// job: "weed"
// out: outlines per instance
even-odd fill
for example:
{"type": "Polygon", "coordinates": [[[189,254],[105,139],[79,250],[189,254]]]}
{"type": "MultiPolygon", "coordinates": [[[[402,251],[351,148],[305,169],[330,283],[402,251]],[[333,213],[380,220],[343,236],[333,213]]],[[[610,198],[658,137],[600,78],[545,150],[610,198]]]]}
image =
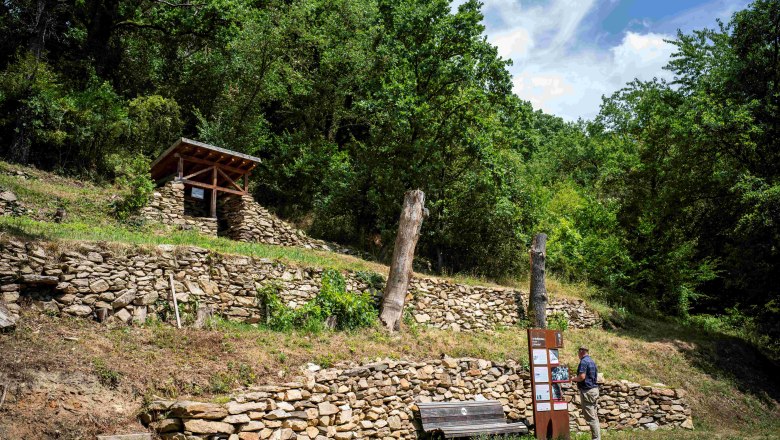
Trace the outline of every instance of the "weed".
{"type": "Polygon", "coordinates": [[[122,374],[114,370],[109,367],[104,359],[100,358],[94,358],[92,363],[94,372],[97,376],[100,383],[108,388],[113,389],[117,388],[121,379],[122,374]]]}
{"type": "Polygon", "coordinates": [[[547,318],[548,329],[564,331],[568,329],[569,323],[568,318],[565,313],[561,312],[552,312],[547,318]]]}

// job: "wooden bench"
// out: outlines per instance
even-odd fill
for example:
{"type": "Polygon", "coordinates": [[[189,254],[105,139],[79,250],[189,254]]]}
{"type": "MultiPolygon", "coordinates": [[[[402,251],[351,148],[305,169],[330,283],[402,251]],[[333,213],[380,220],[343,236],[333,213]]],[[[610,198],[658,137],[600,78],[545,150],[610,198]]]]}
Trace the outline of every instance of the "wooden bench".
{"type": "Polygon", "coordinates": [[[524,434],[528,432],[527,426],[523,422],[507,423],[501,402],[494,400],[486,401],[464,401],[425,403],[418,403],[423,430],[427,432],[441,431],[445,438],[472,437],[481,434],[501,434],[520,433],[524,434]]]}

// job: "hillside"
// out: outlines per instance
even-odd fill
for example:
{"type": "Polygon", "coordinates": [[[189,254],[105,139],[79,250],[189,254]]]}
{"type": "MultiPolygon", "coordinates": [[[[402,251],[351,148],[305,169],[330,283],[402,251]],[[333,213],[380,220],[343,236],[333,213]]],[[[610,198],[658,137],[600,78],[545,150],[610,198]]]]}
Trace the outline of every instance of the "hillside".
{"type": "MultiPolygon", "coordinates": [[[[0,383],[5,384],[6,396],[1,408],[0,438],[85,438],[98,433],[144,431],[136,416],[146,403],[157,398],[188,398],[221,402],[237,387],[290,382],[308,362],[324,367],[383,358],[424,361],[445,355],[500,361],[512,360],[528,366],[525,330],[517,327],[500,328],[494,331],[469,333],[435,330],[410,321],[397,336],[374,328],[347,332],[281,332],[215,318],[206,329],[176,329],[167,324],[151,322],[136,327],[112,327],[84,319],[50,316],[25,308],[16,332],[0,335],[0,383]]],[[[608,433],[606,438],[769,438],[780,438],[780,386],[773,363],[744,340],[673,320],[649,319],[618,312],[591,300],[586,287],[550,281],[551,296],[579,296],[587,299],[612,324],[611,329],[565,330],[567,347],[589,344],[605,378],[649,384],[660,383],[687,391],[696,431],[608,433]]],[[[309,250],[243,243],[117,223],[109,213],[109,204],[116,190],[0,162],[0,189],[13,191],[26,214],[18,217],[0,216],[0,230],[3,238],[57,242],[66,247],[89,241],[139,245],[162,244],[192,245],[226,253],[273,259],[307,267],[328,267],[386,273],[387,267],[348,256],[309,250]],[[62,224],[49,221],[57,208],[65,207],[68,216],[62,224]]],[[[562,361],[571,365],[577,359],[573,350],[564,350],[562,361]]],[[[456,278],[457,283],[495,285],[480,279],[456,278]]]]}

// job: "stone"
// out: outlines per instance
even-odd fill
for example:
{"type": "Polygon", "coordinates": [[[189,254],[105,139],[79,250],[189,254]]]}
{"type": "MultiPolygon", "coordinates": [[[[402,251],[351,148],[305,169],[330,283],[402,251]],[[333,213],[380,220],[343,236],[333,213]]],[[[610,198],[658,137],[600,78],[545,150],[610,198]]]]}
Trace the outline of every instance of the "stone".
{"type": "Polygon", "coordinates": [[[49,276],[30,274],[26,274],[21,276],[20,282],[23,284],[53,285],[59,285],[59,277],[55,276],[49,276]]]}
{"type": "Polygon", "coordinates": [[[65,313],[79,317],[84,317],[90,315],[92,312],[92,308],[86,305],[77,304],[73,304],[61,310],[65,313]]]}
{"type": "Polygon", "coordinates": [[[125,310],[124,308],[113,314],[115,315],[112,315],[118,320],[125,324],[129,323],[132,317],[131,313],[126,309],[125,310]]]}
{"type": "Polygon", "coordinates": [[[211,420],[220,420],[224,418],[228,415],[228,411],[220,405],[208,403],[189,401],[180,401],[173,404],[170,408],[170,416],[181,418],[197,418],[211,420]]]}
{"type": "Polygon", "coordinates": [[[182,429],[182,424],[181,419],[175,418],[168,418],[150,423],[149,427],[159,433],[179,431],[182,429]]]}
{"type": "Polygon", "coordinates": [[[197,434],[232,434],[235,430],[234,426],[227,423],[207,420],[195,419],[188,419],[184,421],[184,430],[197,434]]]}
{"type": "Polygon", "coordinates": [[[95,293],[100,293],[104,292],[110,288],[111,286],[107,283],[109,282],[101,278],[90,283],[89,286],[89,290],[90,290],[95,293]]]}
{"type": "Polygon", "coordinates": [[[235,424],[249,423],[250,419],[248,415],[244,414],[237,414],[233,415],[230,415],[224,418],[222,421],[226,423],[235,424]]]}
{"type": "Polygon", "coordinates": [[[0,331],[9,331],[15,329],[17,319],[9,310],[4,302],[0,302],[0,331]]]}
{"type": "Polygon", "coordinates": [[[268,406],[266,402],[254,402],[240,403],[233,401],[229,401],[226,405],[227,412],[232,415],[237,414],[253,411],[265,411],[268,406]]]}
{"type": "Polygon", "coordinates": [[[337,414],[339,411],[338,407],[330,403],[324,402],[318,404],[318,408],[320,416],[326,416],[330,415],[337,414]]]}
{"type": "Polygon", "coordinates": [[[149,433],[140,433],[136,434],[132,434],[110,435],[98,435],[96,440],[152,440],[152,435],[149,433]]]}
{"type": "Polygon", "coordinates": [[[119,309],[127,306],[133,302],[136,297],[137,293],[134,289],[127,289],[111,303],[113,309],[119,309]]]}
{"type": "Polygon", "coordinates": [[[6,190],[4,191],[0,191],[0,201],[9,202],[7,203],[12,203],[17,201],[17,197],[16,196],[13,192],[6,190]]]}

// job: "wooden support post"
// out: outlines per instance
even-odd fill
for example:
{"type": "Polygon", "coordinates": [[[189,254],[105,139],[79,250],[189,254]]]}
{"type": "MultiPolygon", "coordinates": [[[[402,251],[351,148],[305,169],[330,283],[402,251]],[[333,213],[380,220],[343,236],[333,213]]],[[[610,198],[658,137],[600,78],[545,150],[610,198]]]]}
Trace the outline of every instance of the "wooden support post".
{"type": "Polygon", "coordinates": [[[527,313],[531,326],[535,328],[546,328],[546,320],[547,296],[545,279],[546,242],[547,238],[546,234],[541,233],[534,236],[530,253],[531,274],[530,287],[530,295],[527,313]]]}
{"type": "Polygon", "coordinates": [[[211,192],[210,215],[211,218],[216,218],[216,213],[217,191],[217,167],[215,166],[212,171],[212,187],[211,192]]]}
{"type": "Polygon", "coordinates": [[[408,286],[413,270],[412,266],[415,248],[420,235],[422,222],[428,211],[424,207],[425,195],[421,190],[406,191],[389,274],[383,297],[380,320],[387,329],[391,331],[399,330],[408,286]]]}
{"type": "Polygon", "coordinates": [[[248,172],[243,175],[243,188],[244,192],[247,192],[248,190],[248,174],[249,174],[248,172]]]}
{"type": "Polygon", "coordinates": [[[176,157],[178,157],[177,174],[177,180],[182,180],[183,178],[183,157],[177,153],[176,157]]]}
{"type": "Polygon", "coordinates": [[[181,329],[181,324],[178,306],[175,289],[174,285],[174,281],[172,273],[169,273],[169,278],[171,291],[172,293],[175,313],[177,324],[177,328],[181,329]]]}

